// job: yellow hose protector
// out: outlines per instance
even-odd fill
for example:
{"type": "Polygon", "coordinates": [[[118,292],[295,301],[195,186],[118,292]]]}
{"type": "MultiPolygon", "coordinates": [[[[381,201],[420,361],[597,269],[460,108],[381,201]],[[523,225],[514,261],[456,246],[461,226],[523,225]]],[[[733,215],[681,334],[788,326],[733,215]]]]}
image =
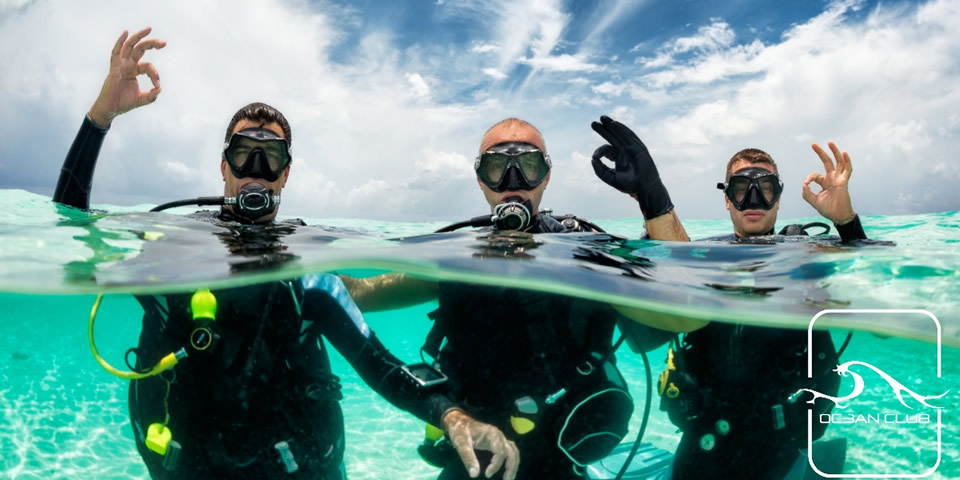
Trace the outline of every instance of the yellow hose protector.
{"type": "Polygon", "coordinates": [[[169,354],[164,357],[153,367],[148,372],[140,373],[129,371],[124,371],[117,369],[110,365],[99,354],[96,348],[94,340],[94,328],[95,318],[104,294],[99,294],[92,308],[89,321],[88,330],[88,334],[89,344],[93,355],[99,364],[109,373],[120,378],[133,380],[145,378],[157,375],[177,364],[180,358],[187,354],[182,349],[178,352],[169,354]]]}

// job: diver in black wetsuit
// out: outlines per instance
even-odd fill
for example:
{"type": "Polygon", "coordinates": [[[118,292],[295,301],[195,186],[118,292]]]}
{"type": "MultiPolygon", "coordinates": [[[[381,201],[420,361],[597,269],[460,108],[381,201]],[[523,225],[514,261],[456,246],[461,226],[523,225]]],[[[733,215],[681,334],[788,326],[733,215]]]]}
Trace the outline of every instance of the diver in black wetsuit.
{"type": "MultiPolygon", "coordinates": [[[[480,473],[474,449],[491,451],[496,460],[487,473],[504,466],[505,475],[512,478],[518,461],[515,448],[496,428],[476,421],[453,406],[444,386],[430,387],[386,350],[370,331],[339,278],[328,273],[292,280],[212,291],[217,313],[200,319],[190,294],[144,295],[137,297],[145,311],[139,344],[136,350],[136,370],[148,369],[170,352],[189,346],[189,355],[181,364],[159,375],[131,382],[130,392],[131,419],[138,448],[153,478],[346,478],[342,462],[345,442],[339,382],[332,372],[321,334],[337,348],[366,382],[391,403],[435,425],[442,425],[463,462],[476,474],[480,473]]],[[[195,216],[229,227],[244,224],[274,225],[280,195],[290,172],[290,127],[281,113],[266,104],[253,103],[238,111],[229,124],[221,167],[225,183],[224,196],[236,202],[224,205],[218,214],[200,213],[195,216]]],[[[165,42],[146,38],[149,27],[127,38],[125,31],[114,46],[110,72],[66,159],[52,200],[77,208],[88,209],[93,173],[100,146],[113,117],[156,100],[159,90],[157,70],[140,60],[146,50],[164,47],[165,42]],[[155,84],[153,90],[141,93],[135,76],[145,72],[155,84]]],[[[284,223],[303,225],[299,220],[284,223]]]]}
{"type": "MultiPolygon", "coordinates": [[[[368,279],[344,279],[362,309],[396,308],[402,303],[437,298],[439,308],[429,315],[434,322],[423,349],[449,378],[451,396],[463,410],[480,420],[497,426],[518,445],[521,457],[519,478],[582,479],[587,464],[606,457],[624,436],[634,405],[614,361],[613,328],[619,321],[638,326],[645,349],[656,348],[672,337],[677,325],[660,325],[671,332],[640,326],[610,305],[559,295],[518,289],[448,282],[430,282],[392,274],[368,279]],[[397,302],[389,302],[392,288],[403,292],[392,295],[397,302]]],[[[535,234],[595,231],[593,223],[571,216],[555,217],[537,210],[553,168],[540,132],[529,123],[512,117],[496,124],[484,134],[475,166],[478,182],[492,213],[441,230],[446,231],[462,226],[488,225],[484,239],[491,241],[491,248],[479,251],[515,257],[536,246],[535,234]]],[[[653,236],[665,229],[682,232],[670,206],[661,201],[649,211],[647,227],[653,236]]],[[[455,459],[441,457],[428,446],[420,450],[426,460],[444,469],[439,479],[466,479],[466,473],[455,459]]]]}
{"type": "MultiPolygon", "coordinates": [[[[807,447],[807,409],[813,409],[815,419],[833,406],[831,402],[819,402],[811,407],[806,402],[810,396],[797,394],[802,387],[836,395],[840,378],[830,371],[837,365],[838,356],[828,331],[813,332],[814,376],[808,380],[805,365],[807,353],[807,331],[756,327],[713,322],[687,334],[671,350],[668,366],[660,381],[661,407],[684,433],[674,459],[672,478],[678,480],[709,478],[754,479],[781,479],[789,472],[802,473],[803,469],[792,469],[797,462],[806,462],[806,455],[799,456],[799,450],[807,447]]],[[[727,165],[726,182],[717,186],[726,193],[725,199],[734,227],[734,235],[710,238],[714,240],[738,240],[773,234],[782,187],[773,158],[758,149],[747,149],[736,154],[727,165]]],[[[858,217],[853,211],[847,187],[852,168],[849,156],[830,143],[837,164],[817,145],[812,146],[826,167],[826,174],[813,172],[803,181],[803,198],[834,223],[843,242],[866,238],[858,217]],[[823,190],[814,195],[809,186],[812,181],[819,184],[823,190]]],[[[621,163],[623,158],[646,153],[642,143],[625,125],[603,116],[593,127],[612,144],[598,148],[594,155],[595,165],[605,156],[621,163]]],[[[815,422],[813,432],[814,441],[823,435],[826,426],[815,422]]],[[[656,190],[645,194],[656,197],[656,190]]]]}

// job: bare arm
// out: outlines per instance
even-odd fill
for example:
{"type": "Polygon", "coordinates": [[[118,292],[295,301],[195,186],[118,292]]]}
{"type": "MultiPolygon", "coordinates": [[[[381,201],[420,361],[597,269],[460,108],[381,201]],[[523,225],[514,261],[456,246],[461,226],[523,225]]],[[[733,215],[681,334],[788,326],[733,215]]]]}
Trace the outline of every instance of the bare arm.
{"type": "Polygon", "coordinates": [[[645,220],[645,227],[650,238],[654,240],[677,241],[689,242],[690,240],[674,209],[672,209],[668,212],[655,218],[645,220]]]}
{"type": "Polygon", "coordinates": [[[411,277],[401,273],[389,273],[366,278],[362,278],[340,275],[341,279],[346,286],[351,296],[362,311],[369,312],[404,308],[436,299],[438,295],[438,282],[411,277]]]}
{"type": "Polygon", "coordinates": [[[618,305],[612,305],[618,312],[630,319],[638,323],[663,330],[679,333],[684,333],[696,330],[708,324],[708,321],[695,319],[636,308],[618,305]]]}

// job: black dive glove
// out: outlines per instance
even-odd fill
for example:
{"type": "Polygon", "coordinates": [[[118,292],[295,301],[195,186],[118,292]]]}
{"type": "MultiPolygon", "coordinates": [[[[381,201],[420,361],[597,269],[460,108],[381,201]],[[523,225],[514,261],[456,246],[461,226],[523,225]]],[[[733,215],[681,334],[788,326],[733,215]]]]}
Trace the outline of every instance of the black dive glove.
{"type": "Polygon", "coordinates": [[[646,219],[651,219],[669,212],[673,207],[667,191],[660,178],[656,167],[645,145],[627,126],[606,116],[601,116],[601,122],[592,122],[591,127],[610,144],[599,147],[593,154],[592,163],[596,175],[604,182],[622,192],[629,194],[636,194],[642,213],[646,219]],[[602,161],[600,157],[606,157],[614,162],[615,169],[608,168],[602,161]]]}

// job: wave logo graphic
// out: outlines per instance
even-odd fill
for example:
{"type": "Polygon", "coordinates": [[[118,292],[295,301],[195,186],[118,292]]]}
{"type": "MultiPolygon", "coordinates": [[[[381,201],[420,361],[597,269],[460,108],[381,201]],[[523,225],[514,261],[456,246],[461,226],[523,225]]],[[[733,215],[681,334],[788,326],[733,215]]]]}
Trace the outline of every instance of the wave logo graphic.
{"type": "Polygon", "coordinates": [[[912,409],[904,400],[902,394],[905,392],[918,402],[926,407],[939,409],[943,407],[928,404],[928,400],[941,398],[947,394],[949,390],[939,395],[923,396],[913,391],[880,369],[868,363],[860,361],[849,361],[837,366],[833,371],[844,377],[851,376],[854,382],[854,389],[850,394],[842,397],[835,397],[810,389],[801,389],[814,395],[807,403],[812,404],[819,398],[824,398],[834,402],[837,408],[844,409],[849,406],[846,402],[855,398],[863,392],[865,384],[862,376],[850,370],[850,366],[859,365],[868,368],[876,373],[888,383],[893,390],[897,398],[904,407],[912,409]]]}
{"type": "MultiPolygon", "coordinates": [[[[862,361],[848,361],[839,365],[834,370],[839,376],[852,378],[854,385],[853,389],[847,396],[835,397],[810,389],[802,389],[814,396],[806,403],[813,404],[819,397],[834,402],[837,409],[848,409],[864,391],[865,383],[861,373],[868,374],[872,371],[885,381],[901,404],[908,409],[914,409],[908,403],[933,409],[936,413],[936,426],[931,423],[933,415],[917,413],[914,418],[919,419],[911,425],[910,421],[903,422],[893,421],[899,428],[922,428],[911,432],[924,438],[914,438],[909,446],[931,454],[936,451],[936,463],[927,470],[919,473],[914,471],[900,472],[864,472],[862,467],[858,473],[824,472],[816,464],[812,456],[813,448],[814,414],[812,409],[808,411],[808,462],[813,471],[825,478],[925,478],[934,474],[942,461],[942,414],[944,408],[927,402],[943,398],[949,391],[936,395],[924,396],[912,390],[876,366],[862,361]],[[920,417],[928,418],[928,422],[919,422],[920,417]],[[932,432],[934,426],[936,431],[935,438],[932,432]]],[[[813,358],[815,350],[813,343],[814,324],[820,321],[819,327],[838,328],[860,330],[872,330],[879,325],[907,325],[914,333],[928,329],[931,321],[936,340],[936,372],[919,372],[940,379],[941,373],[942,330],[939,320],[927,310],[871,309],[848,309],[844,310],[822,310],[811,319],[808,329],[808,340],[807,379],[813,379],[813,358]]],[[[868,459],[876,448],[878,436],[884,427],[870,435],[871,444],[860,446],[861,455],[868,459]]],[[[884,423],[888,423],[887,416],[874,413],[866,415],[868,422],[859,428],[867,428],[870,418],[883,418],[884,423]]],[[[886,439],[886,443],[898,441],[904,442],[902,434],[886,439]]],[[[846,414],[848,418],[861,419],[864,415],[846,414]]],[[[917,361],[918,366],[931,363],[917,361]]],[[[850,444],[848,452],[858,446],[850,444]]],[[[926,464],[919,468],[929,468],[926,464]]]]}

